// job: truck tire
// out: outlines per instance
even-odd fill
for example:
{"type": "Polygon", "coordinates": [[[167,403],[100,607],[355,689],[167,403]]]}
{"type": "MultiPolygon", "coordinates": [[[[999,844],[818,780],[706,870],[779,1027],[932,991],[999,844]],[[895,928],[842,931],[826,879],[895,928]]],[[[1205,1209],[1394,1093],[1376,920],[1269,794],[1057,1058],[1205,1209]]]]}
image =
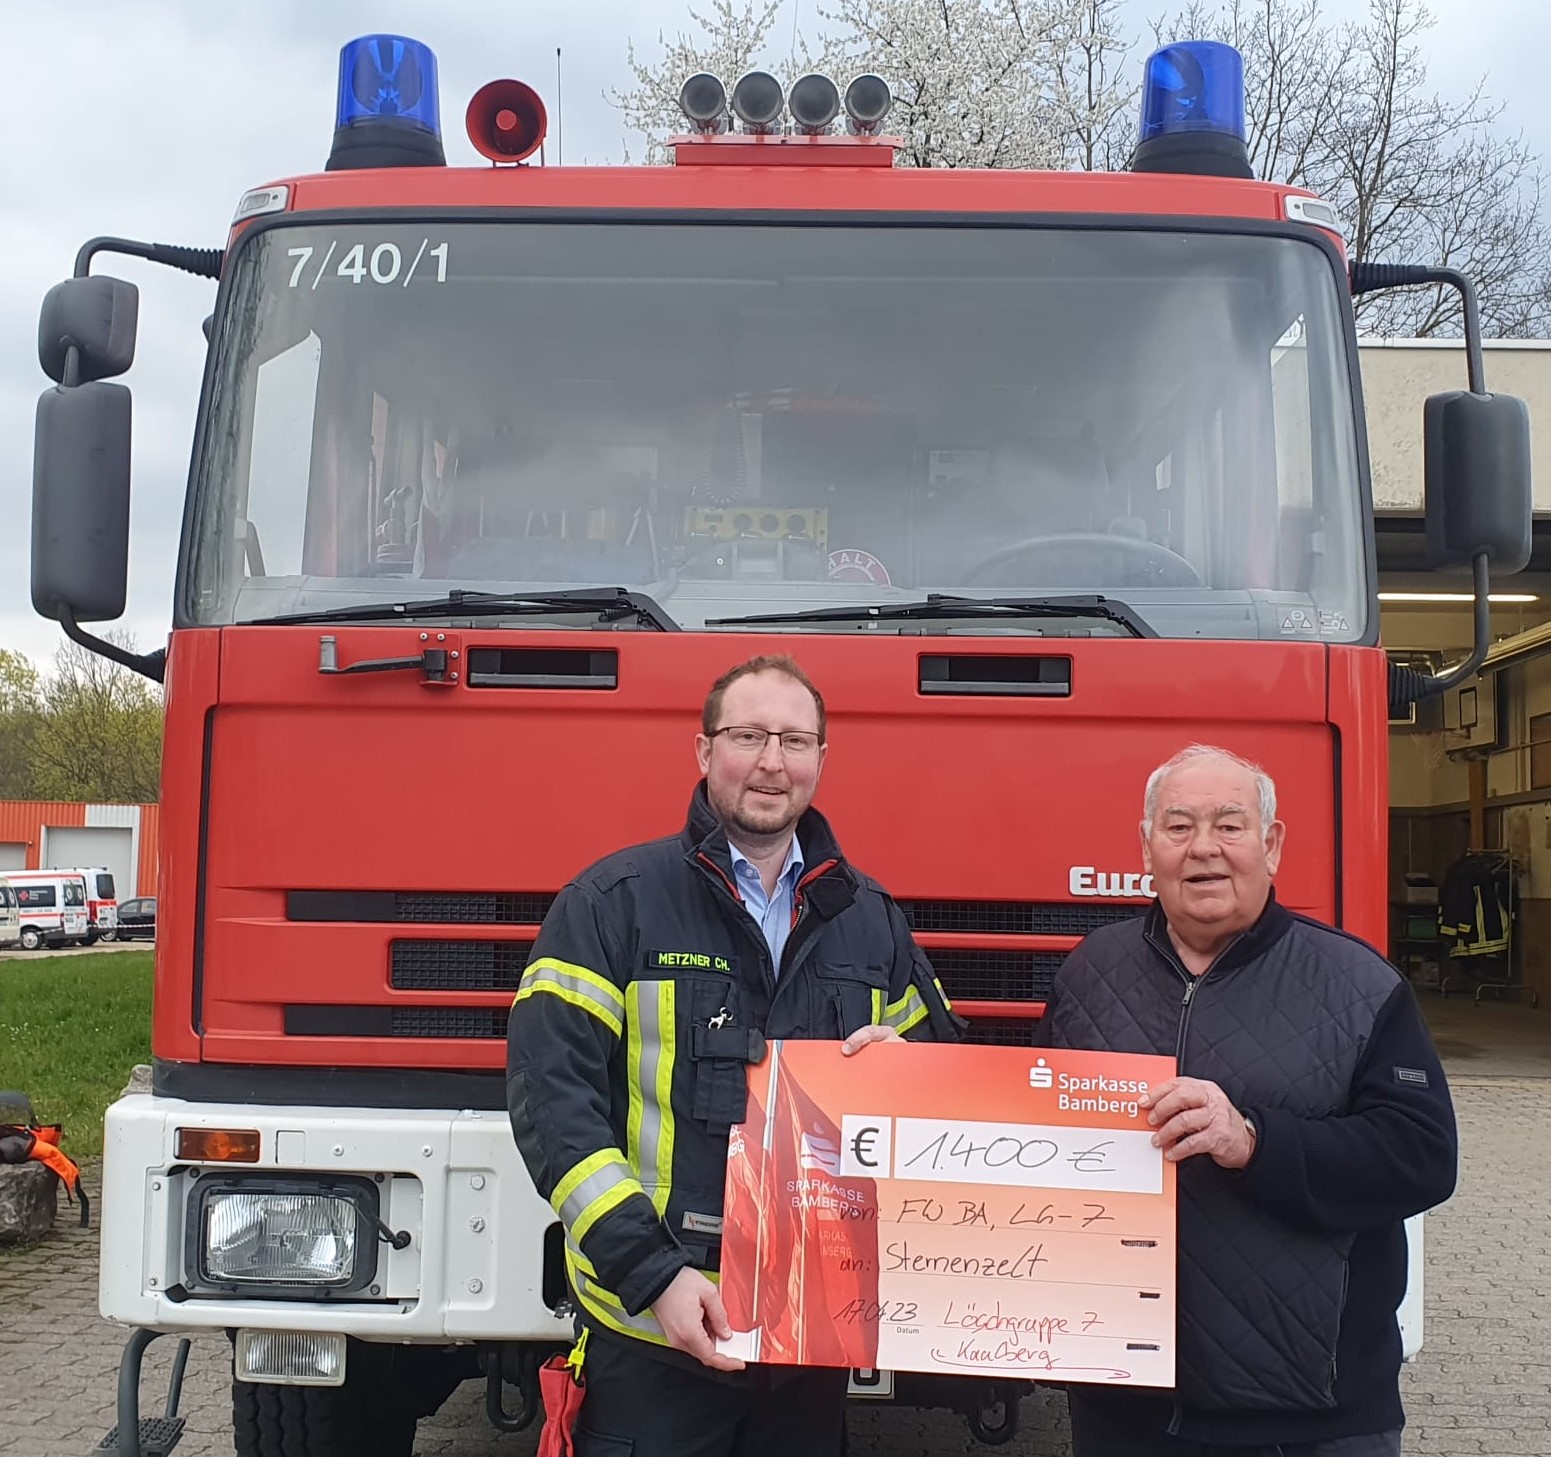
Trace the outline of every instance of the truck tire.
{"type": "Polygon", "coordinates": [[[42,947],[44,938],[41,932],[33,927],[23,927],[20,933],[20,945],[22,949],[29,951],[37,951],[42,947]]]}
{"type": "Polygon", "coordinates": [[[337,1387],[289,1386],[232,1381],[234,1446],[237,1457],[411,1457],[417,1422],[410,1410],[392,1397],[392,1384],[386,1380],[393,1350],[351,1340],[348,1349],[345,1384],[337,1387]]]}

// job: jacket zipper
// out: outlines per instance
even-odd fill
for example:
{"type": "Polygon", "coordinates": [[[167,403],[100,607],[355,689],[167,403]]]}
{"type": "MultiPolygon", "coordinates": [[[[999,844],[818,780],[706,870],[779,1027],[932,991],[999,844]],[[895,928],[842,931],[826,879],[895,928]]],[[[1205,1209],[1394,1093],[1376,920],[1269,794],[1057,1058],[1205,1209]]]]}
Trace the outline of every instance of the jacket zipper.
{"type": "Polygon", "coordinates": [[[800,952],[804,944],[801,929],[809,919],[808,908],[804,889],[838,866],[839,861],[832,858],[821,863],[801,877],[794,888],[793,897],[793,913],[790,933],[785,944],[777,976],[777,996],[781,982],[793,962],[794,952],[800,952]]]}
{"type": "Polygon", "coordinates": [[[736,886],[713,860],[703,853],[698,853],[696,859],[713,873],[718,883],[725,888],[737,909],[735,918],[756,945],[768,987],[773,991],[775,983],[775,968],[763,935],[746,908],[743,899],[736,886]]]}
{"type": "Polygon", "coordinates": [[[805,888],[833,868],[837,861],[830,860],[820,864],[799,879],[793,890],[793,912],[787,941],[783,947],[783,952],[778,972],[785,972],[788,968],[793,945],[800,947],[802,942],[799,932],[807,917],[807,905],[805,895],[805,888]]]}
{"type": "MultiPolygon", "coordinates": [[[[1176,1076],[1184,1076],[1184,1057],[1191,1009],[1196,992],[1204,977],[1193,976],[1171,957],[1171,963],[1186,981],[1181,1002],[1176,1047],[1176,1076]]],[[[1167,1429],[1170,1436],[1177,1436],[1182,1425],[1183,1409],[1181,1400],[1176,1390],[1173,1396],[1172,1412],[1167,1429]]]]}
{"type": "Polygon", "coordinates": [[[800,883],[794,890],[794,909],[787,940],[784,946],[780,965],[776,973],[778,983],[782,974],[788,969],[791,947],[798,938],[798,932],[806,917],[807,907],[800,883]]]}
{"type": "Polygon", "coordinates": [[[1181,1003],[1176,1049],[1176,1076],[1184,1076],[1185,1050],[1191,1009],[1196,991],[1200,984],[1200,978],[1191,977],[1186,984],[1181,1003]]]}
{"type": "Polygon", "coordinates": [[[1184,984],[1176,1043],[1176,1076],[1184,1076],[1185,1055],[1191,1007],[1198,988],[1210,979],[1223,959],[1238,941],[1238,936],[1226,946],[1200,975],[1194,975],[1185,968],[1171,948],[1149,935],[1146,940],[1173,968],[1184,984]]]}
{"type": "MultiPolygon", "coordinates": [[[[1337,1319],[1337,1345],[1338,1347],[1340,1330],[1344,1323],[1349,1293],[1350,1269],[1350,1250],[1349,1248],[1342,1262],[1342,1279],[1341,1294],[1337,1319]]],[[[1332,1399],[1334,1401],[1339,1378],[1339,1366],[1338,1355],[1333,1350],[1330,1368],[1330,1387],[1332,1399]]]]}
{"type": "Polygon", "coordinates": [[[834,868],[839,862],[833,858],[822,863],[803,876],[794,889],[792,925],[779,967],[774,961],[762,933],[745,908],[743,899],[736,886],[713,860],[702,852],[697,852],[697,860],[713,873],[720,884],[724,886],[738,907],[738,918],[748,929],[758,946],[771,997],[772,1010],[780,991],[781,975],[790,965],[794,946],[800,949],[802,940],[799,932],[809,918],[804,888],[834,868]]]}
{"type": "MultiPolygon", "coordinates": [[[[1170,948],[1165,948],[1149,937],[1149,941],[1181,978],[1184,984],[1180,1007],[1176,1046],[1176,1076],[1183,1076],[1190,1014],[1194,998],[1201,983],[1211,974],[1216,962],[1199,976],[1193,975],[1181,964],[1170,948]]],[[[1182,1402],[1176,1390],[1173,1394],[1171,1415],[1166,1430],[1169,1435],[1177,1436],[1182,1426],[1183,1416],[1182,1402]]]]}

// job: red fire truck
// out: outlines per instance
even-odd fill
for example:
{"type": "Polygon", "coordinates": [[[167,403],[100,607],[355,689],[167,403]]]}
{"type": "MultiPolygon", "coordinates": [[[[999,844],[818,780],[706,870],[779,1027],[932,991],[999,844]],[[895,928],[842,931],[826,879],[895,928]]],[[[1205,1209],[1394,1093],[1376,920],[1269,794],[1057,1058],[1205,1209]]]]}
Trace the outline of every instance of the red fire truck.
{"type": "MultiPolygon", "coordinates": [[[[223,251],[95,238],[43,305],[33,547],[33,603],[75,638],[167,684],[152,1078],[108,1114],[100,1307],[133,1330],[121,1367],[118,1452],[165,1452],[181,1419],[139,1418],[140,1355],[160,1333],[231,1335],[235,1441],[251,1457],[409,1452],[415,1425],[464,1379],[482,1379],[495,1425],[516,1430],[534,1418],[536,1362],[572,1334],[559,1221],[525,1179],[502,1106],[505,1018],[540,920],[567,878],[604,852],[675,828],[694,778],[690,733],[710,680],[754,652],[794,652],[829,697],[834,734],[822,799],[854,858],[891,888],[977,1040],[1027,1041],[1055,966],[1082,934],[1146,905],[1136,827],[1146,772],[1190,740],[1218,742],[1259,759],[1282,785],[1290,836],[1279,892],[1288,905],[1381,943],[1385,934],[1386,704],[1457,682],[1484,654],[1487,571],[1520,568],[1528,553],[1528,425],[1521,402],[1486,394],[1470,284],[1444,269],[1348,266],[1335,212],[1319,199],[1250,178],[1236,55],[1215,45],[1172,46],[1149,61],[1134,168],[1117,176],[896,168],[883,82],[691,77],[670,167],[544,167],[544,106],[526,85],[492,82],[467,107],[468,134],[490,167],[445,166],[433,55],[400,36],[347,45],[329,168],[246,193],[223,251]],[[1374,543],[1352,292],[1424,283],[1462,289],[1471,321],[1469,388],[1427,402],[1427,523],[1433,563],[1475,571],[1478,652],[1441,679],[1389,673],[1378,640],[1374,543]],[[177,573],[173,631],[165,653],[129,655],[81,626],[123,613],[128,532],[130,399],[137,291],[92,268],[107,253],[150,259],[218,280],[177,573]]],[[[1019,1387],[865,1374],[860,1383],[902,1401],[958,1407],[986,1441],[1013,1435],[1019,1387]]]]}

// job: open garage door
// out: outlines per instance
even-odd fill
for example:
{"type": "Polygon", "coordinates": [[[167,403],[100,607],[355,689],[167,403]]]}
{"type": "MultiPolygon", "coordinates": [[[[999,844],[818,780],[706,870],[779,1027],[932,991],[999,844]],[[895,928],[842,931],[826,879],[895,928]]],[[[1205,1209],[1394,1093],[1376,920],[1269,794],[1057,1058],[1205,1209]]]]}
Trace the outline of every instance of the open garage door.
{"type": "MultiPolygon", "coordinates": [[[[1551,803],[1551,644],[1542,650],[1537,636],[1551,623],[1550,558],[1493,587],[1491,626],[1496,656],[1472,682],[1425,703],[1390,727],[1389,954],[1415,988],[1449,1076],[1544,1077],[1551,1075],[1551,803]],[[1510,646],[1527,643],[1534,650],[1509,653],[1510,646]]],[[[1471,638],[1470,603],[1455,600],[1445,580],[1385,571],[1385,550],[1380,548],[1382,638],[1391,657],[1435,667],[1462,657],[1471,638]]]]}
{"type": "Polygon", "coordinates": [[[114,874],[117,896],[120,901],[137,894],[136,871],[134,860],[133,831],[128,827],[71,827],[57,826],[44,829],[44,866],[50,868],[64,868],[104,866],[114,874]]]}

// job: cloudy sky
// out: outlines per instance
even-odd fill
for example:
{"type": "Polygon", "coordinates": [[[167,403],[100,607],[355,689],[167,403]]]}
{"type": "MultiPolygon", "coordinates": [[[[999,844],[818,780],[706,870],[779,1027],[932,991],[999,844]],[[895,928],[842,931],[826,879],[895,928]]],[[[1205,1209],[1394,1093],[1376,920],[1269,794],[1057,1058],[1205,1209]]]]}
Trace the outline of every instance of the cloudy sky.
{"type": "MultiPolygon", "coordinates": [[[[487,79],[512,74],[539,86],[553,107],[555,49],[564,51],[564,142],[566,162],[620,162],[628,138],[604,91],[627,82],[626,42],[655,55],[657,33],[688,27],[688,0],[224,0],[49,0],[6,4],[8,146],[0,156],[0,217],[8,275],[0,292],[0,643],[48,664],[60,635],[29,610],[28,569],[33,420],[36,397],[46,383],[35,358],[37,308],[48,287],[69,274],[75,250],[88,236],[110,234],[207,247],[223,245],[234,202],[247,188],[274,178],[322,169],[331,136],[338,46],[372,29],[416,35],[437,51],[449,162],[477,162],[461,130],[466,99],[487,79]]],[[[169,622],[172,573],[204,347],[199,325],[214,298],[214,285],[166,270],[114,259],[109,268],[141,285],[139,349],[127,382],[135,389],[134,490],[128,626],[145,648],[162,642],[169,622]]],[[[1551,47],[1551,7],[1534,0],[1431,0],[1438,23],[1428,42],[1435,84],[1446,93],[1463,92],[1480,76],[1543,157],[1551,157],[1551,113],[1544,104],[1544,56],[1551,47]]],[[[781,31],[812,22],[823,0],[787,0],[781,31]]],[[[1362,0],[1324,0],[1330,15],[1356,14],[1362,0]]],[[[1163,7],[1132,1],[1138,24],[1163,7]]]]}

